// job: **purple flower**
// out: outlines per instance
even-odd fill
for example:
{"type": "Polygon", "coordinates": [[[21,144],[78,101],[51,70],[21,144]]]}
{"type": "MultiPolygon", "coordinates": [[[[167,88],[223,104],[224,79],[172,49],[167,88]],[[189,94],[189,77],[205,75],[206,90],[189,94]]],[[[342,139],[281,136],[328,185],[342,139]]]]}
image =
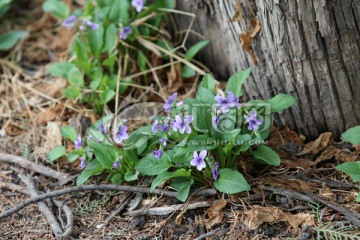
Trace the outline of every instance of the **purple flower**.
{"type": "Polygon", "coordinates": [[[162,145],[165,146],[167,145],[167,142],[165,138],[160,138],[160,140],[159,140],[162,145]]]}
{"type": "Polygon", "coordinates": [[[132,28],[129,26],[123,28],[122,29],[119,34],[119,38],[124,40],[128,38],[128,37],[132,32],[132,28]]]}
{"type": "Polygon", "coordinates": [[[77,138],[74,142],[75,146],[75,149],[77,149],[81,148],[83,144],[82,139],[80,133],[79,135],[78,133],[77,138]]]}
{"type": "Polygon", "coordinates": [[[239,102],[239,98],[234,95],[233,92],[229,91],[227,91],[229,102],[231,102],[233,106],[234,107],[238,107],[236,108],[240,109],[241,105],[239,102]]]}
{"type": "Polygon", "coordinates": [[[123,142],[121,141],[128,139],[127,127],[125,125],[121,125],[120,129],[119,130],[116,134],[114,140],[117,144],[119,144],[123,142]]]}
{"type": "Polygon", "coordinates": [[[113,168],[116,169],[119,167],[119,163],[121,163],[119,161],[115,161],[113,165],[113,168]]]}
{"type": "Polygon", "coordinates": [[[206,168],[205,158],[207,154],[207,150],[202,150],[199,155],[196,151],[193,153],[193,157],[194,157],[190,162],[190,163],[192,166],[196,166],[199,171],[200,171],[204,168],[206,168]]]}
{"type": "Polygon", "coordinates": [[[100,124],[98,127],[99,130],[104,134],[106,134],[106,131],[104,127],[104,124],[100,124]]]}
{"type": "Polygon", "coordinates": [[[169,126],[168,123],[164,123],[161,128],[162,133],[163,132],[167,132],[169,130],[169,126]]]}
{"type": "Polygon", "coordinates": [[[224,113],[228,112],[230,108],[235,107],[240,108],[240,104],[239,103],[238,104],[239,98],[234,95],[231,91],[227,91],[228,96],[227,97],[223,97],[219,95],[215,96],[216,104],[216,109],[219,109],[224,113]]]}
{"type": "Polygon", "coordinates": [[[63,21],[62,26],[63,26],[69,29],[69,30],[73,28],[75,26],[77,18],[75,15],[73,15],[63,21]]]}
{"type": "Polygon", "coordinates": [[[80,169],[84,169],[86,166],[87,165],[84,157],[80,157],[79,160],[80,158],[80,166],[79,164],[80,169]]]}
{"type": "Polygon", "coordinates": [[[191,129],[190,124],[193,120],[193,116],[191,115],[187,115],[183,121],[179,115],[178,114],[175,118],[175,120],[172,124],[172,127],[174,131],[179,131],[182,135],[186,130],[186,133],[190,134],[191,133],[191,129]]]}
{"type": "Polygon", "coordinates": [[[158,159],[159,161],[160,159],[163,154],[162,150],[153,150],[152,152],[154,157],[158,159]]]}
{"type": "Polygon", "coordinates": [[[218,179],[219,171],[219,163],[217,162],[215,162],[215,168],[212,172],[213,179],[216,180],[218,179]]]}
{"type": "Polygon", "coordinates": [[[177,92],[175,92],[172,96],[165,100],[164,111],[167,112],[171,111],[173,104],[177,96],[177,92]]]}
{"type": "Polygon", "coordinates": [[[132,6],[136,8],[136,10],[138,13],[141,12],[144,6],[144,4],[143,0],[132,0],[132,6]]]}
{"type": "Polygon", "coordinates": [[[83,24],[79,27],[81,31],[82,30],[85,30],[87,25],[89,27],[90,27],[91,30],[95,30],[99,28],[99,24],[93,22],[89,20],[85,20],[81,23],[83,24]]]}
{"type": "Polygon", "coordinates": [[[153,133],[156,133],[161,127],[161,125],[158,120],[155,120],[152,128],[153,133]]]}
{"type": "Polygon", "coordinates": [[[259,118],[257,118],[257,115],[255,111],[253,110],[251,111],[250,111],[249,115],[244,115],[246,122],[249,124],[248,129],[250,130],[257,131],[259,127],[263,122],[263,120],[259,118]]]}
{"type": "Polygon", "coordinates": [[[220,121],[220,116],[213,116],[212,119],[212,123],[214,127],[217,127],[220,121]]]}

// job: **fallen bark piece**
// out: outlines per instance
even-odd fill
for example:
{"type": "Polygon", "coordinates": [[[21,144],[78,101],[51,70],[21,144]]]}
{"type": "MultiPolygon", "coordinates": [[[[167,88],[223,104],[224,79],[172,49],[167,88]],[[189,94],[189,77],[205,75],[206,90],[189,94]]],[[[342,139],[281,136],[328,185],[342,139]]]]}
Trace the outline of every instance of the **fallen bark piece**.
{"type": "MultiPolygon", "coordinates": [[[[150,208],[146,209],[147,208],[132,211],[124,213],[124,215],[129,216],[149,215],[155,215],[160,216],[167,215],[173,212],[180,210],[184,205],[185,204],[176,204],[178,205],[167,206],[154,208],[150,208]]],[[[204,201],[200,202],[187,204],[187,209],[193,209],[205,207],[209,207],[211,206],[207,201],[204,201]]]]}

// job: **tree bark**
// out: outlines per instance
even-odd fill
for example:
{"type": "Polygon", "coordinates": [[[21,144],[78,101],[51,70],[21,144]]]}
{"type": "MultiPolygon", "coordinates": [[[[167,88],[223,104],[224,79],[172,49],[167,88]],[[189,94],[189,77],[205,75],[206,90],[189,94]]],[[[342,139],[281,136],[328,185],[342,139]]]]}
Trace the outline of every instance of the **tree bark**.
{"type": "MultiPolygon", "coordinates": [[[[279,119],[283,125],[285,121],[291,128],[308,137],[315,137],[326,131],[331,131],[337,137],[348,128],[360,123],[360,0],[239,0],[243,11],[243,20],[233,22],[229,21],[236,11],[236,1],[222,0],[177,0],[177,9],[184,11],[195,13],[196,18],[193,30],[211,41],[210,45],[199,53],[199,59],[207,65],[215,74],[218,79],[226,79],[232,74],[251,65],[252,69],[251,77],[245,82],[246,99],[268,99],[279,93],[291,94],[298,99],[298,103],[284,112],[279,119]],[[251,22],[256,17],[261,23],[261,30],[252,41],[251,48],[258,60],[258,65],[254,65],[250,57],[242,48],[239,36],[244,33],[251,22]]],[[[183,30],[188,26],[190,19],[183,16],[175,16],[177,22],[183,30]]],[[[188,47],[200,40],[198,34],[191,34],[188,43],[188,47]]]]}

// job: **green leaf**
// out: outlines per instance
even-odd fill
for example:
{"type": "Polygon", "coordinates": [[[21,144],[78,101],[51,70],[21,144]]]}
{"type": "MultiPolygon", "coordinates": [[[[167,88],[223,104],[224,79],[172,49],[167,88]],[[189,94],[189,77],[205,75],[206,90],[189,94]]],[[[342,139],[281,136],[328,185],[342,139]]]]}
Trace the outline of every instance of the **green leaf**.
{"type": "Polygon", "coordinates": [[[152,183],[151,187],[151,191],[152,191],[160,184],[164,181],[171,178],[182,177],[188,177],[191,175],[190,171],[191,170],[187,171],[184,169],[179,169],[174,172],[167,172],[167,171],[162,173],[155,178],[152,183]]]}
{"type": "Polygon", "coordinates": [[[70,87],[65,88],[63,91],[64,96],[69,99],[75,99],[82,94],[81,93],[81,92],[79,88],[74,86],[70,86],[70,87]]]}
{"type": "Polygon", "coordinates": [[[154,4],[156,8],[161,8],[174,9],[175,7],[175,1],[173,0],[156,0],[154,4]]]}
{"type": "Polygon", "coordinates": [[[111,178],[111,182],[114,184],[120,184],[121,182],[121,175],[118,173],[114,174],[111,178]]]}
{"type": "Polygon", "coordinates": [[[209,74],[207,73],[202,79],[202,80],[199,86],[202,87],[203,87],[209,90],[213,93],[215,93],[215,86],[216,86],[214,78],[209,74]]]}
{"type": "Polygon", "coordinates": [[[71,151],[70,151],[67,157],[67,158],[69,162],[73,162],[80,157],[80,152],[77,150],[73,150],[71,151]]]}
{"type": "Polygon", "coordinates": [[[70,14],[70,10],[68,6],[62,1],[56,0],[47,0],[43,3],[42,7],[44,12],[48,12],[52,14],[55,18],[62,20],[68,18],[70,14]]]}
{"type": "Polygon", "coordinates": [[[145,71],[147,69],[146,58],[143,52],[142,51],[138,51],[137,58],[137,63],[141,71],[145,71]]]}
{"type": "Polygon", "coordinates": [[[176,178],[172,183],[171,186],[178,190],[178,192],[175,196],[177,199],[183,202],[185,202],[189,194],[190,188],[193,183],[194,183],[194,179],[192,178],[178,177],[180,178],[176,178]]]}
{"type": "Polygon", "coordinates": [[[62,136],[67,139],[74,141],[77,139],[77,134],[76,130],[72,127],[68,126],[62,126],[60,130],[62,136]]]}
{"type": "Polygon", "coordinates": [[[73,49],[74,49],[76,56],[79,61],[89,61],[89,57],[87,53],[86,46],[79,37],[80,36],[77,36],[74,41],[73,49]]]}
{"type": "Polygon", "coordinates": [[[95,30],[88,30],[87,35],[88,42],[91,52],[94,56],[100,56],[100,54],[102,51],[102,47],[104,43],[104,37],[103,39],[104,33],[104,29],[102,25],[99,25],[99,28],[95,30]]]}
{"type": "Polygon", "coordinates": [[[51,65],[48,69],[48,70],[52,76],[56,76],[56,77],[60,76],[66,78],[67,78],[69,72],[74,68],[76,68],[77,67],[73,64],[68,62],[59,62],[61,63],[56,63],[51,65]]]}
{"type": "Polygon", "coordinates": [[[212,138],[211,138],[207,135],[197,135],[189,140],[188,145],[189,151],[191,152],[205,150],[210,150],[214,149],[218,146],[218,142],[212,138]]]}
{"type": "Polygon", "coordinates": [[[102,64],[104,65],[102,66],[105,66],[109,68],[111,74],[115,73],[114,72],[114,68],[115,62],[117,55],[117,51],[114,51],[114,53],[108,57],[108,58],[104,60],[102,64]]]}
{"type": "Polygon", "coordinates": [[[114,184],[120,184],[121,182],[121,175],[119,173],[115,173],[115,174],[111,176],[111,182],[114,184]]]}
{"type": "Polygon", "coordinates": [[[213,104],[215,101],[215,97],[214,93],[210,90],[201,86],[199,86],[198,91],[196,93],[196,99],[201,101],[205,103],[213,104]]]}
{"type": "Polygon", "coordinates": [[[105,104],[109,102],[109,101],[113,99],[116,94],[116,92],[112,90],[106,90],[101,94],[101,98],[105,104]]]}
{"type": "Polygon", "coordinates": [[[94,159],[86,165],[85,169],[84,169],[77,179],[76,183],[78,186],[84,183],[85,182],[92,176],[103,172],[104,169],[102,165],[95,159],[94,159]]]}
{"type": "Polygon", "coordinates": [[[154,189],[158,186],[163,182],[171,177],[173,173],[171,172],[166,171],[162,173],[157,176],[152,182],[150,190],[151,192],[155,190],[154,189]]]}
{"type": "Polygon", "coordinates": [[[267,100],[265,101],[271,105],[271,112],[280,112],[287,108],[291,107],[297,100],[293,96],[285,94],[279,94],[269,100],[267,100]]]}
{"type": "Polygon", "coordinates": [[[253,153],[253,154],[255,158],[263,161],[270,165],[277,166],[279,166],[281,161],[279,155],[274,151],[270,148],[266,146],[262,145],[261,144],[253,153]]]}
{"type": "Polygon", "coordinates": [[[183,78],[187,78],[194,77],[196,74],[195,70],[188,66],[189,65],[185,65],[182,67],[181,74],[183,78]]]}
{"type": "Polygon", "coordinates": [[[121,19],[123,24],[127,25],[129,21],[129,1],[125,0],[119,0],[121,1],[116,0],[111,2],[113,2],[113,3],[110,8],[109,17],[113,22],[116,22],[121,19]]]}
{"type": "Polygon", "coordinates": [[[215,188],[219,190],[221,192],[228,194],[232,194],[251,190],[250,186],[245,179],[241,173],[235,170],[224,168],[226,169],[221,169],[219,172],[219,177],[214,183],[215,188]]]}
{"type": "Polygon", "coordinates": [[[84,81],[83,76],[81,72],[78,68],[75,67],[70,70],[68,74],[68,81],[71,86],[78,87],[84,87],[84,81]]]}
{"type": "Polygon", "coordinates": [[[66,154],[66,151],[64,146],[58,146],[54,148],[49,152],[48,151],[47,158],[50,162],[52,162],[58,159],[66,154]]]}
{"type": "Polygon", "coordinates": [[[341,137],[347,141],[353,144],[360,144],[360,126],[356,126],[349,129],[342,134],[341,137]]]}
{"type": "Polygon", "coordinates": [[[191,61],[196,54],[203,48],[210,43],[209,42],[208,40],[207,40],[203,40],[205,41],[201,41],[197,43],[191,47],[190,47],[186,53],[184,59],[185,57],[185,60],[191,61]]]}
{"type": "Polygon", "coordinates": [[[124,176],[124,179],[128,182],[133,181],[137,179],[139,174],[139,171],[131,172],[133,171],[127,171],[124,176]]]}
{"type": "Polygon", "coordinates": [[[160,160],[158,160],[152,156],[148,156],[142,159],[137,163],[135,168],[141,173],[145,175],[153,176],[158,175],[164,172],[169,169],[172,165],[170,162],[170,158],[165,152],[160,160]]]}
{"type": "Polygon", "coordinates": [[[192,124],[195,130],[199,132],[207,133],[209,128],[212,124],[211,121],[212,117],[211,116],[211,112],[212,104],[206,103],[203,102],[196,99],[188,98],[187,97],[186,102],[189,106],[190,107],[189,112],[194,118],[192,124]]]}
{"type": "Polygon", "coordinates": [[[358,162],[349,162],[341,164],[336,167],[337,170],[343,172],[347,174],[351,177],[353,181],[358,182],[360,181],[360,161],[356,161],[358,162]]]}
{"type": "Polygon", "coordinates": [[[117,41],[117,30],[115,24],[111,24],[107,27],[105,38],[106,36],[104,48],[103,50],[104,52],[108,52],[110,54],[113,49],[115,48],[117,41]]]}
{"type": "Polygon", "coordinates": [[[91,142],[88,144],[93,150],[97,160],[106,168],[108,169],[112,169],[113,163],[118,159],[119,155],[117,148],[109,145],[101,144],[95,142],[91,142]]]}
{"type": "Polygon", "coordinates": [[[360,193],[358,193],[357,196],[356,201],[359,202],[360,202],[360,193]]]}
{"type": "Polygon", "coordinates": [[[14,31],[9,31],[5,33],[0,35],[0,51],[8,50],[15,46],[16,44],[19,40],[28,36],[28,31],[20,30],[12,30],[14,31]]]}
{"type": "Polygon", "coordinates": [[[243,94],[242,86],[244,82],[250,74],[251,72],[251,68],[247,68],[247,69],[241,71],[235,74],[230,77],[227,84],[226,91],[230,91],[233,92],[234,95],[238,97],[242,96],[243,94]]]}

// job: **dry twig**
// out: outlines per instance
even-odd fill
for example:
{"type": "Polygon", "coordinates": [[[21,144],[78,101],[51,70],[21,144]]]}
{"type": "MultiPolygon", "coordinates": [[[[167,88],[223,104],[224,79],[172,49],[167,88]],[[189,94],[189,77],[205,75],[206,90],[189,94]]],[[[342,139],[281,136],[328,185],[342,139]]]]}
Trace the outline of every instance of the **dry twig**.
{"type": "Polygon", "coordinates": [[[0,162],[6,162],[19,165],[20,166],[26,169],[28,169],[41,174],[48,177],[58,180],[60,185],[62,185],[72,180],[71,179],[71,178],[66,174],[59,172],[47,167],[30,161],[24,158],[17,156],[9,154],[0,153],[0,162]]]}
{"type": "Polygon", "coordinates": [[[350,222],[358,227],[360,227],[360,214],[355,212],[350,211],[349,209],[336,203],[330,202],[322,199],[316,195],[310,192],[305,192],[305,194],[295,192],[295,191],[288,190],[284,189],[265,186],[259,186],[260,189],[273,192],[273,193],[284,196],[288,196],[301,201],[310,202],[318,202],[327,206],[343,214],[350,222]]]}
{"type": "MultiPolygon", "coordinates": [[[[124,186],[112,184],[97,185],[95,184],[93,185],[89,185],[72,187],[54,191],[45,193],[29,199],[9,210],[4,212],[0,215],[0,219],[7,217],[29,205],[45,199],[55,197],[74,192],[82,191],[107,190],[114,190],[128,192],[134,192],[149,193],[158,195],[162,195],[168,197],[174,197],[178,193],[174,191],[169,191],[160,189],[156,189],[152,192],[149,187],[131,186],[124,186]]],[[[210,196],[216,194],[216,189],[205,189],[194,194],[194,196],[210,196]]]]}

